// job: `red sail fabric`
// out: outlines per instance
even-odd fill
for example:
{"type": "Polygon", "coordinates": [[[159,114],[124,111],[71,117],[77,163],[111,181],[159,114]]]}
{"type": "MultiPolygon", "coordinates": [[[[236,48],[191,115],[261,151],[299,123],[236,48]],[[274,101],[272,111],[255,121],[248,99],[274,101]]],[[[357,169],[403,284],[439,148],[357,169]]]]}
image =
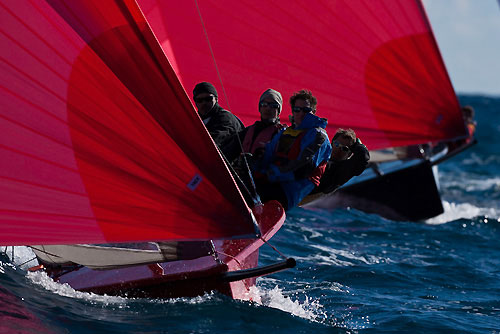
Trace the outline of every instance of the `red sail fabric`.
{"type": "MultiPolygon", "coordinates": [[[[186,90],[199,81],[212,81],[220,92],[221,105],[228,107],[248,125],[259,118],[257,103],[260,95],[268,87],[279,90],[287,101],[294,91],[305,88],[311,90],[318,97],[318,116],[329,118],[328,132],[332,135],[338,127],[353,128],[369,148],[374,149],[432,142],[461,137],[466,135],[456,96],[443,63],[420,0],[395,1],[391,0],[364,1],[360,0],[301,1],[209,0],[137,0],[186,90]]],[[[286,100],[281,119],[286,120],[291,111],[286,100]]]]}
{"type": "Polygon", "coordinates": [[[224,238],[255,233],[251,214],[213,143],[135,2],[119,0],[43,1],[18,0],[0,2],[0,245],[92,243],[147,240],[224,238]]]}

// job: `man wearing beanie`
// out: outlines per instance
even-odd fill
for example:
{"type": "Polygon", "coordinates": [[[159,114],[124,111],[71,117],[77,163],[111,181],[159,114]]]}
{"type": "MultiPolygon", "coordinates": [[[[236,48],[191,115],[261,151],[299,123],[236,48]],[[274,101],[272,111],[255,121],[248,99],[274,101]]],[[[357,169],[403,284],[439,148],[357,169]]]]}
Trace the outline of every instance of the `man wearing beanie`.
{"type": "Polygon", "coordinates": [[[193,98],[197,108],[199,116],[201,117],[207,129],[215,143],[219,146],[229,137],[237,133],[243,129],[244,125],[235,115],[219,106],[218,101],[218,95],[216,89],[211,83],[205,82],[201,82],[196,85],[193,91],[193,98]]]}

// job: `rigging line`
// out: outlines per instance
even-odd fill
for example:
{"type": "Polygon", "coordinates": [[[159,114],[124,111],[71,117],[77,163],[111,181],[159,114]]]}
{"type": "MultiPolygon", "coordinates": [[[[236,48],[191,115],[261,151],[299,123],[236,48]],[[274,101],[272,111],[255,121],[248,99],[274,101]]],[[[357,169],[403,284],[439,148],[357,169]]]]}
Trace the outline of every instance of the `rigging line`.
{"type": "MultiPolygon", "coordinates": [[[[259,195],[257,192],[255,182],[251,171],[248,163],[247,154],[244,153],[240,154],[242,155],[245,163],[246,170],[248,174],[253,190],[254,193],[253,193],[252,197],[254,201],[254,204],[260,204],[261,202],[261,200],[259,195]]],[[[239,140],[240,144],[241,146],[241,141],[239,140]]],[[[242,147],[242,152],[243,152],[243,148],[242,147]]],[[[239,137],[237,134],[238,138],[239,139],[239,137]]]]}
{"type": "MultiPolygon", "coordinates": [[[[195,4],[200,20],[206,40],[208,45],[218,78],[221,85],[228,109],[231,110],[231,108],[227,93],[224,85],[222,79],[215,57],[204,21],[198,4],[198,0],[194,0],[195,4]]],[[[253,194],[249,191],[247,187],[243,181],[242,182],[246,190],[252,198],[255,204],[260,203],[260,199],[257,193],[255,183],[251,172],[248,163],[247,159],[245,155],[243,155],[244,160],[247,171],[250,177],[251,185],[253,189],[253,194]]],[[[244,151],[242,143],[240,137],[237,132],[236,136],[242,153],[244,151]]],[[[234,169],[233,170],[234,174],[237,175],[234,169]]],[[[229,162],[225,159],[227,164],[229,162]]]]}
{"type": "Polygon", "coordinates": [[[18,267],[18,268],[26,264],[27,263],[36,259],[36,255],[35,257],[24,262],[18,265],[15,266],[18,267]]]}
{"type": "MultiPolygon", "coordinates": [[[[215,251],[219,254],[229,257],[235,261],[240,269],[241,270],[243,270],[243,268],[241,264],[237,259],[237,258],[233,256],[223,252],[217,251],[215,251]]],[[[248,284],[246,279],[242,280],[242,281],[245,286],[245,287],[249,292],[250,288],[249,284],[248,284]]]]}
{"type": "MultiPolygon", "coordinates": [[[[223,84],[221,75],[215,57],[208,34],[198,3],[198,0],[194,0],[195,4],[200,20],[203,30],[206,39],[215,68],[218,78],[222,88],[224,97],[226,101],[227,106],[229,110],[232,110],[225,87],[225,85],[223,84]]],[[[241,140],[237,134],[237,137],[240,147],[243,153],[243,148],[241,140]]],[[[252,184],[255,189],[255,185],[253,183],[253,178],[252,180],[252,184]]],[[[248,163],[247,166],[248,168],[248,163]]]]}
{"type": "Polygon", "coordinates": [[[41,252],[42,253],[52,256],[59,258],[63,258],[61,256],[54,254],[51,253],[41,249],[37,248],[33,246],[28,246],[33,249],[41,252]]]}
{"type": "Polygon", "coordinates": [[[216,61],[208,34],[205,25],[200,9],[199,10],[198,0],[194,0],[195,4],[201,23],[206,40],[210,51],[211,55],[216,71],[219,81],[222,87],[224,96],[229,110],[231,110],[231,109],[228,97],[226,93],[225,87],[222,81],[222,80],[218,66],[216,61]]]}
{"type": "Polygon", "coordinates": [[[288,260],[288,257],[282,253],[275,247],[266,240],[261,236],[260,239],[265,243],[270,246],[270,247],[284,258],[288,260]]]}
{"type": "MultiPolygon", "coordinates": [[[[229,110],[232,110],[225,87],[222,81],[222,79],[217,63],[206,28],[200,9],[198,4],[198,0],[194,0],[195,4],[200,20],[203,30],[206,39],[215,68],[218,78],[222,88],[224,97],[226,101],[227,106],[229,110]]],[[[236,134],[242,153],[243,151],[243,146],[240,138],[238,134],[236,134]]],[[[250,175],[252,185],[254,188],[255,194],[256,192],[255,185],[252,178],[251,173],[248,169],[250,175]]],[[[245,163],[248,168],[248,164],[245,157],[245,163]]]]}
{"type": "MultiPolygon", "coordinates": [[[[248,172],[252,181],[252,185],[254,189],[254,194],[248,189],[247,185],[245,183],[222,152],[216,144],[216,146],[219,152],[235,180],[237,184],[237,185],[241,185],[241,186],[246,192],[254,202],[254,204],[256,204],[260,203],[260,197],[258,197],[253,179],[248,164],[246,164],[247,168],[247,172],[248,172]],[[255,193],[257,196],[254,196],[255,193]]],[[[237,134],[235,135],[239,138],[237,134]]],[[[241,145],[241,140],[240,143],[241,145]]]]}
{"type": "Polygon", "coordinates": [[[237,258],[229,254],[225,253],[221,251],[216,251],[217,254],[219,254],[229,257],[235,261],[238,265],[241,268],[239,269],[243,269],[240,262],[237,259],[237,258]]]}

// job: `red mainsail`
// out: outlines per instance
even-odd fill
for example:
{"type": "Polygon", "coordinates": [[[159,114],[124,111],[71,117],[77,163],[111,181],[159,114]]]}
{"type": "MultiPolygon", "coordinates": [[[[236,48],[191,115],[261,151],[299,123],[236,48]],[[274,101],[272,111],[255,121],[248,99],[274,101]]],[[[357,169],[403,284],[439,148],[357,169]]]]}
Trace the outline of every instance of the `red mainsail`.
{"type": "Polygon", "coordinates": [[[17,0],[0,3],[0,245],[96,243],[120,241],[171,240],[222,238],[255,234],[253,218],[223,161],[134,0],[107,1],[97,0],[68,1],[56,0],[41,1],[17,0]]]}
{"type": "MultiPolygon", "coordinates": [[[[370,150],[454,139],[467,136],[458,102],[444,65],[420,0],[378,0],[374,1],[348,0],[315,1],[195,0],[177,1],[169,0],[137,0],[186,90],[190,91],[198,81],[211,81],[222,93],[219,98],[222,105],[228,107],[248,125],[258,119],[258,98],[266,88],[271,87],[281,92],[286,99],[295,91],[303,88],[310,89],[318,97],[318,115],[329,119],[328,132],[332,135],[338,127],[353,128],[370,150]]],[[[281,117],[284,121],[291,112],[286,102],[281,117]]]]}

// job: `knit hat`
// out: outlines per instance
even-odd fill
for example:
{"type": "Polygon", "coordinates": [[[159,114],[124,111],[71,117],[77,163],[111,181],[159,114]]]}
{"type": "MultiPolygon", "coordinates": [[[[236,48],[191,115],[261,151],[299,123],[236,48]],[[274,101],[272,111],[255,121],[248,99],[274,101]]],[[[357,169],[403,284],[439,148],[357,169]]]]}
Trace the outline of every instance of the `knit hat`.
{"type": "Polygon", "coordinates": [[[196,98],[196,96],[202,93],[208,93],[214,95],[215,97],[219,97],[215,88],[211,83],[207,82],[199,82],[195,87],[193,91],[193,98],[196,98]]]}
{"type": "Polygon", "coordinates": [[[283,102],[281,94],[277,91],[273,89],[267,89],[261,96],[259,102],[260,104],[264,99],[269,98],[275,102],[279,104],[278,114],[279,113],[280,113],[282,108],[282,104],[283,102]]]}

